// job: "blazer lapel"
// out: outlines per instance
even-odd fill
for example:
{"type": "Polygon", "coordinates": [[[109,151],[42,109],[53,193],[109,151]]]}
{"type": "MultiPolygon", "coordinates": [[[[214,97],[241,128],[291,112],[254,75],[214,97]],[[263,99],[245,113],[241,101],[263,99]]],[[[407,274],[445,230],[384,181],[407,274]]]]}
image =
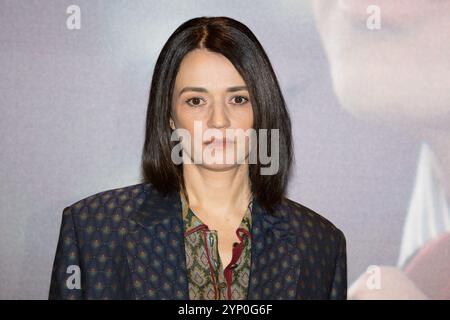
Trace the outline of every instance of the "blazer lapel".
{"type": "Polygon", "coordinates": [[[171,299],[178,299],[189,300],[189,294],[183,232],[183,222],[181,212],[181,202],[176,192],[164,197],[153,188],[145,188],[145,197],[141,205],[135,210],[131,212],[127,220],[127,231],[124,238],[128,264],[136,299],[154,299],[158,300],[171,299]]]}
{"type": "MultiPolygon", "coordinates": [[[[131,212],[123,229],[124,243],[133,288],[137,299],[189,299],[189,292],[183,232],[182,206],[178,191],[164,197],[151,187],[145,190],[145,196],[141,205],[131,212]]],[[[254,198],[252,209],[252,228],[251,266],[247,300],[276,299],[295,299],[300,270],[300,254],[295,233],[291,231],[287,214],[281,208],[271,215],[259,204],[258,200],[254,198]]]]}
{"type": "Polygon", "coordinates": [[[274,300],[279,299],[283,300],[296,299],[297,293],[297,289],[300,273],[300,250],[297,244],[297,237],[294,231],[290,230],[290,225],[287,211],[283,211],[283,206],[279,206],[273,215],[268,213],[255,198],[253,205],[252,218],[252,240],[251,257],[252,261],[251,266],[248,295],[247,299],[252,300],[274,300]]]}

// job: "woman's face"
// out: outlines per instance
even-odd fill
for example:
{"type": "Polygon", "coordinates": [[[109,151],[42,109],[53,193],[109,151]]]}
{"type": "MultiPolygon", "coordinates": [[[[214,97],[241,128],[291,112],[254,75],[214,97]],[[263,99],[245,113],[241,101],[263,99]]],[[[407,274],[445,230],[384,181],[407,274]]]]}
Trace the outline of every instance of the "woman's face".
{"type": "Polygon", "coordinates": [[[334,89],[343,107],[357,117],[366,118],[410,126],[416,124],[420,127],[438,127],[447,128],[450,117],[450,0],[312,0],[313,7],[317,23],[330,64],[334,89]],[[373,17],[381,22],[380,29],[373,29],[366,27],[373,17]]]}
{"type": "Polygon", "coordinates": [[[228,59],[221,54],[202,49],[195,49],[186,55],[182,61],[176,79],[173,97],[171,125],[172,129],[186,129],[191,138],[191,146],[187,145],[183,137],[183,152],[193,161],[202,160],[199,165],[215,170],[225,170],[244,162],[248,156],[249,137],[241,135],[253,127],[253,110],[246,84],[239,73],[228,59]],[[233,135],[240,133],[242,138],[238,138],[233,135]],[[222,139],[226,140],[226,144],[218,141],[222,139]],[[227,139],[226,131],[231,139],[227,139]]]}

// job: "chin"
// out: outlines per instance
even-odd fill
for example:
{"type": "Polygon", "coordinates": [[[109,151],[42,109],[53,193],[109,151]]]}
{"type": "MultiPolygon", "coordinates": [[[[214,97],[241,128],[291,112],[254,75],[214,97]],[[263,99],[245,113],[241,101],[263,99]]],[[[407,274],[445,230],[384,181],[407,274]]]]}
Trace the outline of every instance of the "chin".
{"type": "Polygon", "coordinates": [[[204,163],[200,165],[205,169],[212,171],[220,172],[235,169],[240,166],[239,165],[239,164],[234,163],[232,164],[206,164],[204,163]]]}
{"type": "Polygon", "coordinates": [[[335,64],[332,69],[332,81],[334,91],[342,108],[356,118],[386,124],[390,124],[398,126],[413,127],[421,126],[428,127],[448,125],[450,118],[450,91],[443,82],[432,79],[424,73],[419,78],[411,68],[409,74],[405,73],[393,66],[386,70],[386,66],[381,65],[364,68],[356,63],[343,65],[335,64]]]}

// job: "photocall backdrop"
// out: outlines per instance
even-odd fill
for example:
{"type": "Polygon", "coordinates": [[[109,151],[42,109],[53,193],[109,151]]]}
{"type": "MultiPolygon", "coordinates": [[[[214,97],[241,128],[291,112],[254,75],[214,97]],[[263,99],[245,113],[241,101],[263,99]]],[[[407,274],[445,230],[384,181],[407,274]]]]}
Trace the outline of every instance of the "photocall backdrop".
{"type": "MultiPolygon", "coordinates": [[[[447,151],[439,151],[422,136],[403,129],[406,123],[390,121],[401,113],[388,114],[395,108],[415,115],[415,124],[420,123],[420,110],[410,107],[417,89],[412,82],[397,88],[410,101],[390,105],[379,101],[375,91],[393,99],[391,74],[387,71],[395,63],[386,56],[377,61],[377,52],[394,46],[389,39],[377,43],[352,39],[335,54],[335,48],[347,30],[330,27],[332,8],[318,0],[315,7],[308,1],[122,1],[0,0],[0,147],[0,299],[46,299],[63,209],[78,200],[98,192],[140,182],[140,160],[149,88],[153,67],[158,54],[170,34],[183,22],[196,16],[229,16],[246,24],[255,34],[269,55],[285,96],[293,124],[295,153],[294,174],[289,184],[288,197],[318,212],[344,231],[347,241],[349,286],[361,277],[370,265],[400,267],[401,253],[407,257],[432,239],[449,231],[448,209],[434,172],[438,162],[449,166],[447,151]],[[80,28],[71,29],[69,22],[74,4],[79,10],[80,28]],[[373,54],[360,62],[357,56],[365,48],[373,54]],[[378,75],[370,79],[358,78],[358,72],[378,75]],[[354,107],[368,103],[367,109],[354,107]]],[[[431,103],[426,112],[429,127],[445,114],[441,109],[433,113],[431,103]]],[[[366,30],[366,39],[383,30],[383,24],[380,30],[366,30]]],[[[449,137],[444,125],[440,126],[439,137],[449,137]]],[[[423,58],[418,54],[404,57],[413,61],[423,58]]],[[[435,79],[439,86],[449,86],[448,81],[435,79]]],[[[409,70],[410,80],[420,73],[416,70],[409,70]]],[[[447,98],[437,91],[434,98],[447,98]]],[[[432,274],[434,265],[425,267],[432,274]]],[[[449,255],[442,249],[441,256],[449,255]]]]}

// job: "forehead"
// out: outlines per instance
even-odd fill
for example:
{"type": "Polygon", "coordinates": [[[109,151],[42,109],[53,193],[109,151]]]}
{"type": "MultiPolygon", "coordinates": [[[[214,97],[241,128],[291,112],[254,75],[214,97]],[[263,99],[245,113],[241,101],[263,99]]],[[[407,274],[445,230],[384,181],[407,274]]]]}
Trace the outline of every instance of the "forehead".
{"type": "Polygon", "coordinates": [[[187,85],[191,86],[196,85],[208,88],[220,88],[235,85],[245,85],[244,80],[231,62],[226,57],[219,53],[209,51],[205,49],[195,49],[187,54],[182,61],[176,78],[175,87],[176,90],[180,90],[187,85]]]}

